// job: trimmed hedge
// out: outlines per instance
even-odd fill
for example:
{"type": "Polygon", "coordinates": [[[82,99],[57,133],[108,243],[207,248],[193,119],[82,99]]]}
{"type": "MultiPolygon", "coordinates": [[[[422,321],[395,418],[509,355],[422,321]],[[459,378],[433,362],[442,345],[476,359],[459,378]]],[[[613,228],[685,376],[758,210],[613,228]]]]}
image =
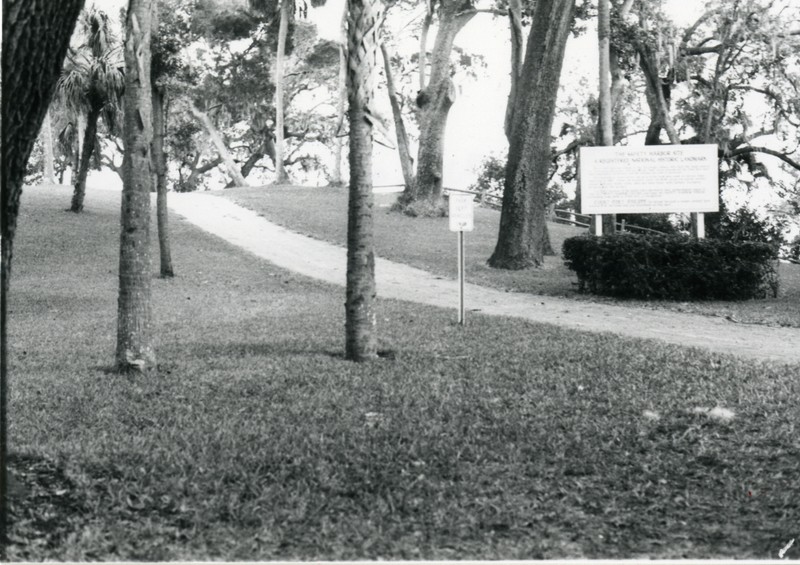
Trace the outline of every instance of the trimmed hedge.
{"type": "Polygon", "coordinates": [[[598,237],[585,234],[564,240],[563,253],[566,265],[578,275],[579,291],[624,298],[692,300],[714,299],[736,300],[777,296],[778,286],[775,248],[765,243],[749,242],[735,242],[709,239],[697,240],[681,235],[645,235],[626,233],[598,237]]]}

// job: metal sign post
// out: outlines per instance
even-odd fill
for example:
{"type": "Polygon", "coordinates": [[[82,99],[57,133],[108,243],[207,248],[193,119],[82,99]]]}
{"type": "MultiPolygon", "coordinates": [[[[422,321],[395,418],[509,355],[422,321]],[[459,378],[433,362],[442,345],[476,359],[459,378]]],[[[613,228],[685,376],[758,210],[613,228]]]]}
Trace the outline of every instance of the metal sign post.
{"type": "Polygon", "coordinates": [[[464,241],[464,231],[457,231],[458,253],[458,268],[459,290],[459,306],[458,323],[463,326],[465,322],[464,285],[465,277],[465,264],[464,241]]]}
{"type": "Polygon", "coordinates": [[[449,197],[449,227],[451,231],[457,232],[458,266],[459,292],[459,306],[458,323],[463,326],[466,324],[465,315],[464,288],[465,284],[465,264],[464,231],[472,231],[474,228],[473,194],[464,192],[450,192],[449,197]]]}

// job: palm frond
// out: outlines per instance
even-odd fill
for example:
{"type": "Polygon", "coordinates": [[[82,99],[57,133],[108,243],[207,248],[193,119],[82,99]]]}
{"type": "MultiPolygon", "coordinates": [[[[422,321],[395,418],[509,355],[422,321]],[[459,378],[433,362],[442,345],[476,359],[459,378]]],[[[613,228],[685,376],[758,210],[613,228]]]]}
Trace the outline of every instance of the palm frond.
{"type": "Polygon", "coordinates": [[[81,29],[84,40],[83,46],[87,48],[95,57],[101,57],[108,51],[110,47],[118,43],[118,37],[110,23],[109,15],[93,6],[85,11],[81,20],[81,29]]]}
{"type": "Polygon", "coordinates": [[[62,73],[57,82],[56,89],[57,94],[64,104],[70,111],[77,112],[84,112],[87,106],[87,95],[90,85],[90,78],[85,68],[76,66],[70,69],[66,69],[62,73]]]}
{"type": "Polygon", "coordinates": [[[103,108],[102,113],[103,121],[110,135],[114,136],[119,135],[123,128],[123,109],[122,99],[121,97],[116,101],[107,103],[103,108]]]}
{"type": "Polygon", "coordinates": [[[93,94],[104,102],[112,101],[120,97],[124,89],[124,68],[113,64],[109,65],[107,60],[100,59],[95,61],[92,70],[92,86],[93,94]]]}
{"type": "Polygon", "coordinates": [[[77,128],[73,122],[68,122],[64,128],[58,133],[58,144],[61,152],[67,155],[71,154],[75,146],[77,135],[77,128]]]}

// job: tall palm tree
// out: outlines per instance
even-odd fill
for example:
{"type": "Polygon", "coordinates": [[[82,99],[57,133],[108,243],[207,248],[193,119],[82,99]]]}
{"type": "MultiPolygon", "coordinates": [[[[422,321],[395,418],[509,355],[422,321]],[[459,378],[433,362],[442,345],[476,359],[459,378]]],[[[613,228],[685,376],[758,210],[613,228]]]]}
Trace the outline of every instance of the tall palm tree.
{"type": "Polygon", "coordinates": [[[156,359],[151,310],[150,201],[150,192],[153,184],[151,150],[153,136],[151,74],[151,36],[152,0],[130,0],[126,18],[126,34],[124,53],[126,67],[125,88],[123,184],[121,219],[116,365],[120,372],[149,373],[156,369],[156,359]]]}
{"type": "Polygon", "coordinates": [[[81,14],[77,27],[83,40],[79,46],[69,51],[62,74],[57,85],[57,92],[71,111],[77,115],[85,116],[85,128],[78,169],[73,179],[74,191],[70,210],[77,213],[83,210],[87,176],[92,156],[95,149],[98,123],[101,116],[109,132],[116,133],[124,84],[124,62],[119,39],[110,24],[109,16],[94,7],[81,14]]]}
{"type": "Polygon", "coordinates": [[[346,348],[345,355],[348,360],[364,361],[377,357],[375,262],[374,254],[372,178],[372,132],[374,96],[374,75],[378,46],[377,38],[382,21],[382,6],[380,0],[348,0],[348,75],[347,86],[349,106],[349,156],[350,174],[348,216],[346,298],[346,348]]]}

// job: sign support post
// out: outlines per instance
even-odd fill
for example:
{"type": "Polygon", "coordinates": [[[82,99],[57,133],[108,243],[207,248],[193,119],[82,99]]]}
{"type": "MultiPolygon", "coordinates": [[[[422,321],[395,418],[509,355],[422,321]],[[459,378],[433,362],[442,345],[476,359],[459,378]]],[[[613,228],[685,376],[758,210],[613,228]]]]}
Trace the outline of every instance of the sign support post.
{"type": "Polygon", "coordinates": [[[703,212],[697,212],[691,214],[692,226],[694,234],[697,239],[705,239],[705,218],[703,212]]]}
{"type": "Polygon", "coordinates": [[[596,214],[594,217],[594,236],[602,236],[603,222],[603,218],[602,214],[596,214]]]}
{"type": "Polygon", "coordinates": [[[464,233],[462,229],[457,232],[458,250],[458,268],[459,290],[459,306],[458,323],[463,326],[465,325],[465,309],[464,294],[465,272],[465,261],[464,238],[464,233]]]}
{"type": "Polygon", "coordinates": [[[457,233],[458,272],[459,294],[458,324],[462,326],[466,326],[464,293],[465,281],[465,259],[464,232],[474,230],[473,193],[456,191],[449,191],[449,230],[457,233]]]}

